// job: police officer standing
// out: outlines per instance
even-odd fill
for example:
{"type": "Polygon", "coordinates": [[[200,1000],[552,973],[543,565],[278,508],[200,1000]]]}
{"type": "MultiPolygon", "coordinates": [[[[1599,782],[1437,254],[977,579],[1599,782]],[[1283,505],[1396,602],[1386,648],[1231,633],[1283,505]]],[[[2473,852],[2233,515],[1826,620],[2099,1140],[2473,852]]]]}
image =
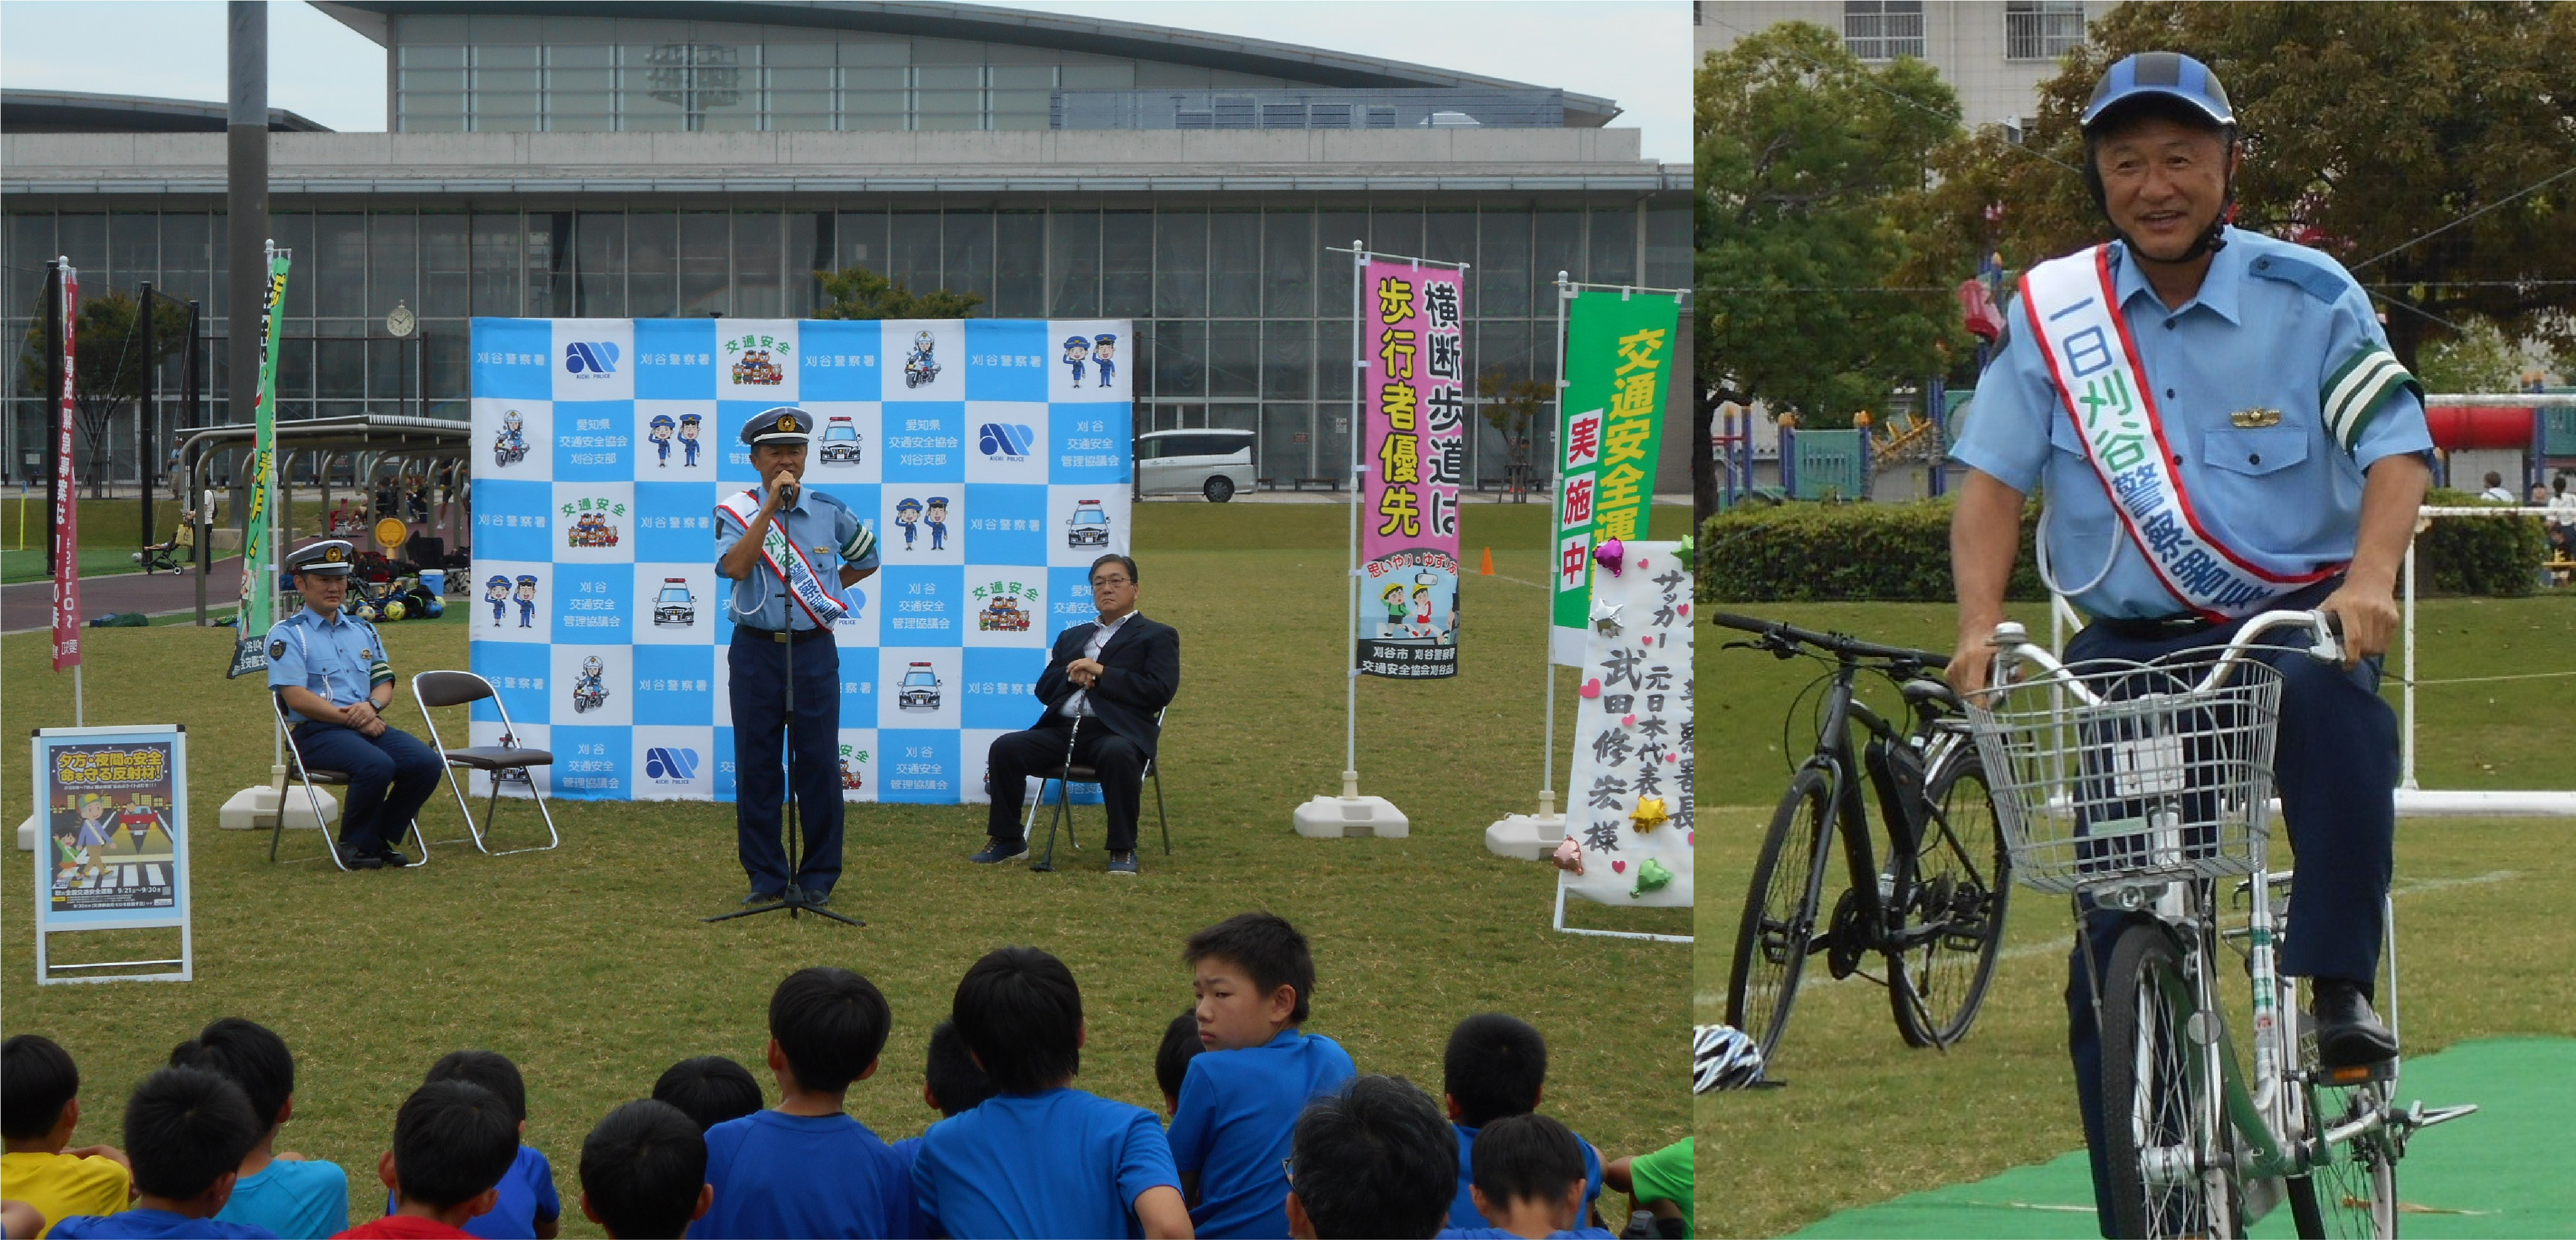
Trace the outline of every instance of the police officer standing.
{"type": "MultiPolygon", "coordinates": [[[[2389,350],[2367,296],[2344,268],[2323,253],[2224,224],[2242,151],[2231,104],[2207,65],[2174,52],[2143,52],[2113,64],[2082,116],[2086,183],[2117,241],[2035,266],[2022,280],[2006,346],[1978,383],[1975,411],[1953,456],[1968,465],[1951,533],[1960,627],[1950,678],[1964,692],[1985,684],[2027,492],[2038,487],[2048,499],[2037,553],[2044,578],[2092,618],[2066,648],[2066,660],[2144,660],[2225,643],[2243,619],[2263,610],[2323,608],[2340,618],[2347,659],[2339,666],[2292,654],[2269,659],[2284,675],[2274,760],[2284,818],[2298,864],[2280,970],[2309,982],[2319,1060],[2326,1067],[2364,1067],[2394,1059],[2399,1046],[2370,1006],[2392,858],[2397,753],[2394,714],[2375,689],[2398,619],[2393,588],[2429,478],[2430,441],[2420,387],[2389,350]]],[[[2091,983],[2130,915],[2088,903],[2067,992],[2072,1054],[2105,1235],[2140,1235],[2117,1226],[2102,1144],[2101,1065],[2091,983]]],[[[2274,633],[2267,642],[2304,646],[2305,637],[2274,633]]]]}
{"type": "Polygon", "coordinates": [[[439,757],[416,738],[387,724],[381,714],[393,697],[394,670],[376,627],[343,611],[353,550],[346,541],[326,540],[297,549],[285,561],[306,607],[269,631],[269,686],[282,693],[298,751],[308,768],[345,773],[350,777],[337,854],[343,868],[353,870],[408,866],[408,858],[391,846],[405,835],[422,804],[434,793],[444,770],[439,757]]]}
{"type": "Polygon", "coordinates": [[[874,572],[880,563],[874,530],[834,496],[800,487],[814,418],[799,408],[778,406],[751,419],[740,431],[762,485],[725,498],[715,509],[717,573],[735,581],[729,611],[737,626],[728,651],[731,709],[735,735],[738,851],[751,883],[746,908],[793,900],[817,908],[827,905],[841,870],[843,802],[838,766],[839,668],[831,624],[852,610],[842,590],[874,572]],[[781,808],[785,783],[795,784],[804,832],[803,862],[790,867],[782,848],[781,808]],[[782,732],[793,760],[792,776],[782,775],[782,732]],[[794,725],[785,726],[792,663],[794,725]]]}

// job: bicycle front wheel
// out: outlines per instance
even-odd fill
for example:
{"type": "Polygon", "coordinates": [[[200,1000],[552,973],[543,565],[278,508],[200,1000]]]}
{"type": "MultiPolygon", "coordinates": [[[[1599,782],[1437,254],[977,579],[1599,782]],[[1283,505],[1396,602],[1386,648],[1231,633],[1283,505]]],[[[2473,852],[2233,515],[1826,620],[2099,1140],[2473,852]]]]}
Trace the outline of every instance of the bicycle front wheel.
{"type": "Polygon", "coordinates": [[[2103,1136],[2114,1230],[2119,1239],[2232,1238],[2236,1229],[2234,1187],[2216,1156],[2223,1148],[2208,1134],[2221,1116],[2198,1047],[2186,1031],[2196,1008],[2185,949],[2170,931],[2156,924],[2137,924],[2123,931],[2115,943],[2101,989],[2100,1047],[2103,1136]]]}
{"type": "Polygon", "coordinates": [[[1971,1027],[1990,984],[1999,952],[2009,896],[2009,860],[1979,755],[1963,743],[1925,783],[1927,825],[1922,831],[1912,892],[1897,922],[1904,931],[1888,956],[1890,1001],[1896,1024],[1908,1045],[1946,1047],[1963,1038],[1971,1027]]]}
{"type": "Polygon", "coordinates": [[[1830,834],[1832,781],[1822,768],[1801,768],[1776,810],[1748,889],[1732,964],[1726,1021],[1756,1041],[1766,1062],[1773,1056],[1785,1030],[1807,955],[1814,949],[1826,858],[1823,852],[1830,834]]]}

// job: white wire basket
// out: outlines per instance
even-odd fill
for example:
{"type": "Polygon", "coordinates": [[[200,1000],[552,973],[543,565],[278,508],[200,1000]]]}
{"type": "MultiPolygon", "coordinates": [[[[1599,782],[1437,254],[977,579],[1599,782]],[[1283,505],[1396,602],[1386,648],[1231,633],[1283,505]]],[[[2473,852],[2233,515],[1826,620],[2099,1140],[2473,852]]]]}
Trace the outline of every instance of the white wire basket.
{"type": "Polygon", "coordinates": [[[2225,683],[2203,691],[2192,687],[2211,671],[2209,663],[2185,654],[2149,664],[2092,660],[1996,686],[1982,703],[1971,700],[1969,717],[2017,882],[2052,895],[2107,885],[2163,883],[2250,873],[2260,861],[2268,828],[2282,674],[2266,663],[2240,662],[2225,683]]]}

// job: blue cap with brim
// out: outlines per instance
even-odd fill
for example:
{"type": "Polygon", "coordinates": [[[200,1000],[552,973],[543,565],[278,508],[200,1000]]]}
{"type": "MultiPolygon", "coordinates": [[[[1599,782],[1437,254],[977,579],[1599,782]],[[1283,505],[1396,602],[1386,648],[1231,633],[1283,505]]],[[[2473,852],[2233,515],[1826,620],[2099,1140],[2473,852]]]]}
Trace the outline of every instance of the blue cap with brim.
{"type": "Polygon", "coordinates": [[[285,566],[288,573],[302,575],[349,575],[353,569],[351,558],[354,550],[349,542],[334,539],[315,542],[296,549],[287,556],[285,566]]]}
{"type": "Polygon", "coordinates": [[[794,406],[781,406],[761,412],[742,427],[739,438],[746,444],[755,446],[767,443],[805,443],[809,441],[815,422],[810,414],[794,406]]]}

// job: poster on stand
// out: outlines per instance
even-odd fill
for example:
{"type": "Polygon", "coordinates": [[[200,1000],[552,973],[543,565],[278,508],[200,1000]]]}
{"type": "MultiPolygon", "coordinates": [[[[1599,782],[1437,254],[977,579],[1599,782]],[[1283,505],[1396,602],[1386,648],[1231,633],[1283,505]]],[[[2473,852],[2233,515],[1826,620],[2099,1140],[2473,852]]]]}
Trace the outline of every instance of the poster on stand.
{"type": "Polygon", "coordinates": [[[1565,829],[1581,850],[1582,872],[1561,874],[1567,894],[1619,906],[1684,907],[1692,905],[1695,817],[1691,567],[1674,554],[1675,542],[1625,541],[1617,561],[1595,559],[1565,829]]]}
{"type": "Polygon", "coordinates": [[[184,730],[175,725],[42,729],[31,738],[38,838],[33,862],[39,984],[109,979],[190,979],[186,756],[184,730]],[[49,961],[48,937],[65,932],[163,927],[182,930],[182,958],[99,965],[121,969],[168,964],[176,972],[63,977],[49,961]]]}
{"type": "Polygon", "coordinates": [[[1367,466],[1360,514],[1362,577],[1357,667],[1363,674],[1402,679],[1452,678],[1458,672],[1459,494],[1465,475],[1466,382],[1461,313],[1461,270],[1372,258],[1364,268],[1361,380],[1363,417],[1362,460],[1367,466]]]}
{"type": "Polygon", "coordinates": [[[1571,299],[1566,331],[1566,381],[1558,433],[1555,563],[1550,652],[1553,663],[1575,667],[1585,662],[1584,633],[1593,577],[1587,556],[1595,542],[1605,538],[1636,539],[1647,536],[1669,375],[1673,368],[1679,309],[1672,294],[1587,290],[1571,299]]]}

